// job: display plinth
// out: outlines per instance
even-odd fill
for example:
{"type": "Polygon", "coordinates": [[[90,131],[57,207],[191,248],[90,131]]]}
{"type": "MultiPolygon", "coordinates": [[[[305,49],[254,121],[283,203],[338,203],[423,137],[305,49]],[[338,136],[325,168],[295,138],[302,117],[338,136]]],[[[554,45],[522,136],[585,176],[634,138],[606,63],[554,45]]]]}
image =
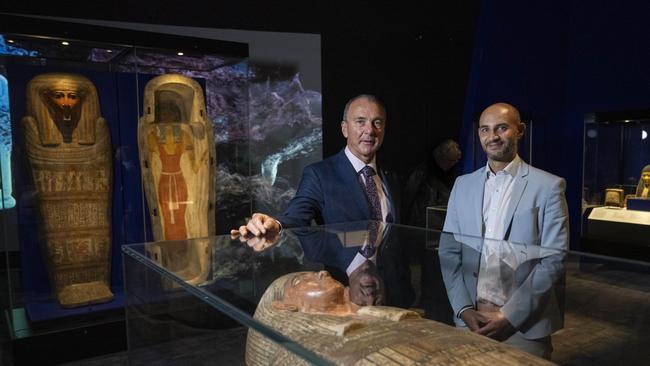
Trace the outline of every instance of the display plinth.
{"type": "Polygon", "coordinates": [[[629,198],[627,201],[627,208],[630,210],[634,210],[641,211],[650,212],[650,199],[646,198],[643,199],[639,198],[629,198]]]}
{"type": "Polygon", "coordinates": [[[588,217],[587,232],[586,239],[584,243],[586,249],[595,253],[613,256],[617,256],[641,260],[650,261],[650,221],[650,212],[606,207],[594,207],[588,217]]]}
{"type": "Polygon", "coordinates": [[[36,325],[28,319],[25,310],[21,308],[17,308],[6,314],[10,327],[12,360],[14,365],[52,365],[126,350],[126,340],[124,336],[126,329],[123,308],[91,314],[90,318],[79,316],[75,319],[66,318],[51,322],[42,322],[36,325]],[[69,324],[75,324],[71,328],[69,324]]]}

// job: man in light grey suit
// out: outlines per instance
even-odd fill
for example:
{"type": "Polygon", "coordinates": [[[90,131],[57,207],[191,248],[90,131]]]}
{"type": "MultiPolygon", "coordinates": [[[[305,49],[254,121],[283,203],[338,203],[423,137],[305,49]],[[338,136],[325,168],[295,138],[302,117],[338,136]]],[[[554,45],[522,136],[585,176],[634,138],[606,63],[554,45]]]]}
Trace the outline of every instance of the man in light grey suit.
{"type": "Polygon", "coordinates": [[[517,155],[517,143],[524,134],[525,128],[515,107],[505,103],[498,103],[485,108],[479,120],[478,135],[488,159],[485,167],[457,179],[452,190],[445,222],[439,252],[443,277],[458,326],[501,341],[542,357],[549,358],[552,351],[550,335],[563,326],[562,298],[564,275],[563,262],[569,239],[568,211],[564,195],[565,180],[527,164],[517,155]]]}

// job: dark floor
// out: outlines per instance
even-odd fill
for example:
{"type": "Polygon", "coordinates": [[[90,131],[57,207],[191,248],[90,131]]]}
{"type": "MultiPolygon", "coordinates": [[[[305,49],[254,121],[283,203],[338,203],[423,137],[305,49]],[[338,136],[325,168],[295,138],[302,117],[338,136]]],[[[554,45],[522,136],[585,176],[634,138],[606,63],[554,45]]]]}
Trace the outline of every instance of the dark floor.
{"type": "Polygon", "coordinates": [[[218,332],[162,344],[153,347],[128,354],[124,352],[73,362],[60,364],[67,366],[100,366],[139,365],[156,366],[187,365],[243,365],[246,336],[247,332],[245,328],[239,327],[218,332]]]}
{"type": "MultiPolygon", "coordinates": [[[[554,351],[553,361],[562,365],[650,365],[650,282],[647,275],[631,276],[630,272],[598,266],[587,271],[569,264],[566,287],[566,310],[565,327],[553,336],[554,351]]],[[[165,365],[234,365],[243,364],[246,332],[245,328],[234,328],[181,339],[131,353],[121,352],[62,364],[67,366],[142,365],[152,366],[165,365]]],[[[2,318],[1,348],[3,365],[11,365],[6,353],[9,345],[6,323],[2,318]]]]}
{"type": "Polygon", "coordinates": [[[632,276],[626,271],[602,268],[593,273],[574,269],[568,272],[566,291],[567,295],[565,327],[553,336],[554,348],[553,361],[563,365],[650,365],[650,276],[646,275],[632,276]]]}

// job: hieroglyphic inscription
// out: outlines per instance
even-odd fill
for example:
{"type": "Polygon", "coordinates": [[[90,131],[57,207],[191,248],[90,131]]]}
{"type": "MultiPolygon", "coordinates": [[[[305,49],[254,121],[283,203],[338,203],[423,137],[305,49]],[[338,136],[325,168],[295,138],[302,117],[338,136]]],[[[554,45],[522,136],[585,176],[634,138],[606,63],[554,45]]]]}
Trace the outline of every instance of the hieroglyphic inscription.
{"type": "Polygon", "coordinates": [[[105,202],[89,201],[74,202],[64,201],[53,201],[41,208],[45,226],[47,231],[69,230],[77,228],[98,228],[107,227],[109,218],[105,208],[105,202]]]}
{"type": "Polygon", "coordinates": [[[65,307],[74,307],[112,300],[109,282],[110,275],[111,211],[111,185],[112,173],[110,135],[105,121],[100,115],[97,92],[93,84],[86,78],[70,74],[42,74],[29,81],[27,97],[27,116],[23,117],[26,151],[30,162],[34,184],[39,201],[43,241],[43,254],[47,263],[53,290],[60,304],[65,307]]]}
{"type": "Polygon", "coordinates": [[[104,170],[91,170],[79,171],[73,170],[65,171],[35,170],[34,182],[37,186],[38,191],[44,193],[69,192],[107,192],[111,186],[104,170]]]}

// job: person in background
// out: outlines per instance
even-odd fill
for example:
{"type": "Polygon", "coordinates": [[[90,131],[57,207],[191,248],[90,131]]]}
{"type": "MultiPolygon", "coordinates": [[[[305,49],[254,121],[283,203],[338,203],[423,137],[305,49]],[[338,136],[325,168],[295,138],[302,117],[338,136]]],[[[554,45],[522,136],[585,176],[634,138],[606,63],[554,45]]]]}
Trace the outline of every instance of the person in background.
{"type": "MultiPolygon", "coordinates": [[[[451,192],[451,188],[454,182],[455,176],[453,167],[457,164],[461,157],[461,152],[460,147],[457,142],[451,139],[446,139],[433,149],[432,160],[419,165],[410,176],[407,182],[404,195],[404,201],[405,205],[403,222],[408,225],[426,227],[426,211],[427,207],[436,206],[446,206],[451,192]]],[[[444,217],[440,221],[436,226],[441,229],[444,217]]]]}

